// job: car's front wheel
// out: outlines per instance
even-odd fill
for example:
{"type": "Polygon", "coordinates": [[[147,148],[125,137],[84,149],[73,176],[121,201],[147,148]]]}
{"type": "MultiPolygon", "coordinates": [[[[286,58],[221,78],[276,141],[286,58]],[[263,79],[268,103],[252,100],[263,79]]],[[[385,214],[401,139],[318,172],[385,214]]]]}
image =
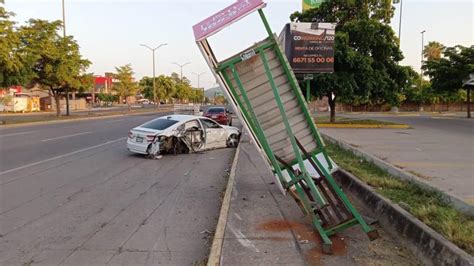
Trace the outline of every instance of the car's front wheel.
{"type": "Polygon", "coordinates": [[[229,136],[227,140],[227,147],[237,147],[239,142],[239,138],[238,135],[234,134],[233,134],[229,136]]]}

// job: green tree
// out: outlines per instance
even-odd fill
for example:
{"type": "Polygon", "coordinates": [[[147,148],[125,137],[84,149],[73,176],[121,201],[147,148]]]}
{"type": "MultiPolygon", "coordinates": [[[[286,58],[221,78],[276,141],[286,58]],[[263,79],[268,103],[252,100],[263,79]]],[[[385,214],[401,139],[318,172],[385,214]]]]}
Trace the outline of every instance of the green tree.
{"type": "Polygon", "coordinates": [[[97,97],[105,106],[109,106],[110,105],[114,102],[120,101],[118,95],[113,95],[106,93],[98,93],[97,97]]]}
{"type": "MultiPolygon", "coordinates": [[[[12,85],[24,85],[32,76],[32,70],[28,61],[28,54],[26,54],[24,50],[25,46],[22,45],[20,32],[17,30],[15,22],[10,19],[14,16],[14,14],[5,10],[4,6],[0,6],[0,88],[4,87],[8,87],[12,85]]],[[[0,5],[4,2],[0,1],[0,5]]]]}
{"type": "Polygon", "coordinates": [[[203,91],[199,88],[192,88],[192,91],[190,100],[194,103],[199,103],[204,101],[204,96],[203,91]]]}
{"type": "Polygon", "coordinates": [[[94,73],[86,73],[81,75],[80,75],[78,79],[79,81],[77,89],[79,93],[91,92],[92,91],[93,93],[94,81],[94,73]]]}
{"type": "Polygon", "coordinates": [[[153,86],[153,79],[154,78],[145,76],[139,82],[140,90],[144,98],[145,98],[151,101],[154,101],[153,86]]]}
{"type": "Polygon", "coordinates": [[[160,100],[161,99],[165,101],[163,102],[168,102],[173,96],[176,90],[177,83],[170,77],[164,75],[160,75],[156,80],[156,84],[158,92],[157,94],[160,100]]]}
{"type": "Polygon", "coordinates": [[[407,102],[418,104],[420,111],[423,104],[434,103],[437,101],[437,96],[432,90],[431,86],[431,82],[424,79],[416,72],[411,68],[409,72],[410,79],[409,86],[403,90],[403,94],[405,97],[407,102]]]}
{"type": "Polygon", "coordinates": [[[317,9],[312,9],[303,13],[295,12],[290,17],[292,21],[307,22],[337,22],[335,41],[335,72],[330,74],[317,74],[311,84],[313,94],[318,97],[327,96],[331,110],[331,121],[335,122],[335,106],[337,101],[352,104],[356,101],[360,104],[377,104],[388,103],[393,106],[398,106],[402,100],[401,92],[407,85],[409,67],[398,66],[398,62],[403,59],[398,40],[389,24],[394,9],[390,1],[378,0],[334,0],[325,2],[317,9]]]}
{"type": "Polygon", "coordinates": [[[176,92],[175,90],[174,98],[176,98],[181,102],[182,102],[189,99],[192,93],[192,90],[190,86],[189,86],[185,83],[180,83],[176,84],[176,92]]]}
{"type": "Polygon", "coordinates": [[[23,44],[33,71],[33,75],[32,82],[38,84],[49,91],[50,95],[55,98],[57,116],[61,116],[60,99],[68,90],[73,90],[79,88],[81,83],[80,78],[90,64],[90,62],[82,57],[79,50],[79,46],[72,36],[61,37],[58,33],[62,26],[62,21],[56,21],[50,22],[45,20],[31,19],[25,26],[20,27],[21,36],[21,40],[23,44]]]}
{"type": "Polygon", "coordinates": [[[474,45],[466,47],[458,45],[453,47],[449,47],[445,49],[441,58],[437,59],[433,59],[425,61],[422,68],[425,70],[425,74],[429,76],[431,80],[433,89],[436,91],[441,93],[456,92],[462,89],[466,89],[467,109],[467,118],[471,117],[470,99],[471,87],[469,86],[463,88],[463,81],[469,78],[469,75],[474,73],[474,45]]]}
{"type": "Polygon", "coordinates": [[[183,74],[182,81],[180,75],[177,73],[173,72],[171,75],[171,78],[177,83],[184,83],[188,85],[192,84],[191,83],[189,79],[185,76],[183,74]]]}
{"type": "Polygon", "coordinates": [[[114,85],[113,90],[117,92],[118,96],[125,101],[129,108],[129,111],[131,111],[131,106],[129,102],[129,97],[135,95],[139,88],[133,77],[134,73],[132,69],[131,64],[126,64],[128,65],[120,66],[115,68],[116,72],[114,76],[118,81],[118,83],[114,85]]]}

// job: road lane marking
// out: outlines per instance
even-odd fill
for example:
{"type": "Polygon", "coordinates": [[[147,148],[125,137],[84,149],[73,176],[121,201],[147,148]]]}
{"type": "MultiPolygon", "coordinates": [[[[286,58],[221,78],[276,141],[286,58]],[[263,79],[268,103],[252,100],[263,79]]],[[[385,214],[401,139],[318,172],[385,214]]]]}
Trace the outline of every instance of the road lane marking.
{"type": "Polygon", "coordinates": [[[0,135],[0,139],[2,137],[14,136],[21,135],[29,134],[37,131],[35,130],[33,131],[27,131],[15,133],[8,134],[2,135],[0,135]]]}
{"type": "Polygon", "coordinates": [[[88,134],[93,133],[89,131],[90,132],[83,132],[75,134],[64,136],[59,137],[55,138],[45,139],[40,141],[45,142],[55,140],[71,137],[76,136],[88,134]]]}
{"type": "Polygon", "coordinates": [[[108,123],[115,122],[124,121],[127,119],[120,119],[118,120],[104,121],[104,122],[108,123]]]}
{"type": "Polygon", "coordinates": [[[26,165],[0,172],[0,175],[6,174],[33,166],[43,163],[58,159],[72,155],[85,151],[89,150],[103,146],[120,141],[128,139],[125,137],[123,138],[122,138],[110,141],[83,149],[77,150],[73,152],[58,156],[40,161],[26,165]]]}

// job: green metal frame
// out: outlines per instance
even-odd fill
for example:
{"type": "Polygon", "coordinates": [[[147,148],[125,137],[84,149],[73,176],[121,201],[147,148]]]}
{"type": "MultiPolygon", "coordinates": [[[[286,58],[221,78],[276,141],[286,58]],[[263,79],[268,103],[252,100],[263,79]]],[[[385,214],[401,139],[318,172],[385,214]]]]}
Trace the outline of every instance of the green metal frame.
{"type": "MultiPolygon", "coordinates": [[[[319,233],[323,241],[323,248],[324,252],[330,252],[332,244],[329,236],[359,223],[363,231],[369,234],[373,240],[376,231],[367,225],[358,212],[352,205],[347,197],[339,187],[330,173],[315,156],[321,152],[325,158],[331,170],[334,167],[324,148],[324,143],[315,125],[295,76],[275,37],[261,8],[258,11],[269,37],[254,49],[263,63],[264,69],[272,90],[279,112],[282,117],[296,159],[292,162],[286,162],[280,163],[272,150],[261,125],[255,113],[235,66],[243,60],[239,55],[218,64],[215,71],[221,74],[233,97],[239,106],[243,116],[272,166],[274,172],[277,176],[285,189],[290,189],[294,187],[305,213],[309,213],[314,227],[319,233]],[[303,152],[298,144],[288,119],[285,108],[274,80],[266,53],[269,50],[273,50],[281,63],[306,119],[310,126],[311,132],[317,143],[317,149],[307,152],[303,152]],[[307,158],[313,160],[319,171],[345,207],[353,217],[329,228],[324,228],[322,220],[318,215],[328,204],[327,200],[320,189],[315,183],[313,178],[309,173],[304,163],[307,158]],[[283,171],[287,171],[290,181],[286,181],[283,171]],[[298,165],[300,172],[293,170],[292,165],[298,165]],[[234,86],[227,72],[231,74],[235,82],[234,86]],[[304,180],[306,192],[301,185],[304,180]]],[[[307,93],[309,93],[309,79],[307,85],[307,93]]]]}

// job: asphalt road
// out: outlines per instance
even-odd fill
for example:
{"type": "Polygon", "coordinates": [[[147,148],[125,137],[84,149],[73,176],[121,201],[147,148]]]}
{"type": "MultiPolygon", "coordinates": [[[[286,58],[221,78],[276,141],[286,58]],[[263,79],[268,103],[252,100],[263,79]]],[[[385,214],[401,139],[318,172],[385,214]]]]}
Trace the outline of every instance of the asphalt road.
{"type": "Polygon", "coordinates": [[[114,265],[161,264],[187,265],[205,261],[209,248],[211,234],[215,227],[220,207],[220,193],[224,189],[226,172],[230,167],[235,149],[223,149],[188,155],[165,156],[160,160],[150,160],[138,155],[130,154],[126,149],[125,143],[128,130],[152,118],[149,114],[145,115],[12,128],[0,128],[0,265],[11,264],[77,265],[108,264],[114,265]]]}
{"type": "Polygon", "coordinates": [[[450,117],[421,114],[401,114],[397,115],[381,114],[363,114],[351,115],[346,113],[341,115],[355,118],[383,120],[411,125],[414,129],[321,129],[321,131],[351,144],[413,174],[446,192],[455,196],[473,205],[474,202],[474,120],[460,117],[450,117]]]}

